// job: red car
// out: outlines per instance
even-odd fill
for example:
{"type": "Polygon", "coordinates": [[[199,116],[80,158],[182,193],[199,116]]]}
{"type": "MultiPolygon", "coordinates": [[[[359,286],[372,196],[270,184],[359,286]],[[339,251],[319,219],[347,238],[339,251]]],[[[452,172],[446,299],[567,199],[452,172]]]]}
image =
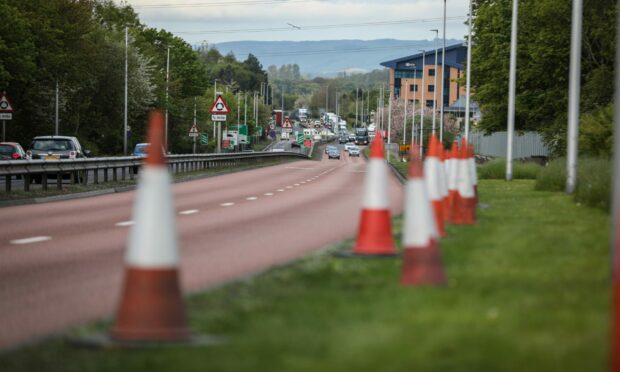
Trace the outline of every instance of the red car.
{"type": "Polygon", "coordinates": [[[26,159],[26,154],[20,144],[15,142],[0,142],[0,160],[19,160],[26,159]]]}

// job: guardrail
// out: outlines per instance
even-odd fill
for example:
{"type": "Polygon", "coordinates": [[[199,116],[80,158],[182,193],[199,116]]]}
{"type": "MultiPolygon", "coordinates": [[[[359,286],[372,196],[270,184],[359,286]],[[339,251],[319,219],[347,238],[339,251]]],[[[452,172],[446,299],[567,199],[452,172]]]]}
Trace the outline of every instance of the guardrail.
{"type": "MultiPolygon", "coordinates": [[[[144,160],[142,157],[116,157],[46,160],[12,160],[0,162],[0,174],[5,180],[5,192],[11,192],[13,177],[22,178],[24,191],[30,191],[31,182],[40,183],[43,190],[48,190],[48,181],[51,177],[56,179],[56,187],[61,191],[63,178],[69,178],[73,184],[81,183],[86,185],[89,181],[89,173],[92,172],[93,183],[97,184],[101,181],[99,175],[103,173],[103,182],[122,180],[133,179],[144,160]]],[[[244,162],[260,162],[266,159],[276,159],[290,157],[308,159],[308,156],[299,153],[289,152],[254,152],[250,153],[208,154],[167,155],[168,167],[172,173],[191,172],[206,169],[210,169],[225,166],[234,166],[244,162]]]]}

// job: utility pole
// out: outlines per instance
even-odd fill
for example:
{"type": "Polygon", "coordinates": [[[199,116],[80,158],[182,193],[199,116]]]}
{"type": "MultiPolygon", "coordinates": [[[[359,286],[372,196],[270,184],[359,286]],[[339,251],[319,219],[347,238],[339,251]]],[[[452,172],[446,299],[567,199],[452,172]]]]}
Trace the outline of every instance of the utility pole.
{"type": "Polygon", "coordinates": [[[390,159],[391,141],[391,122],[392,102],[392,90],[390,90],[388,98],[389,102],[388,103],[388,121],[387,142],[387,160],[389,163],[390,159]]]}
{"type": "MultiPolygon", "coordinates": [[[[214,80],[214,84],[213,101],[214,101],[214,103],[217,98],[217,83],[218,79],[216,79],[214,80]]],[[[214,139],[217,139],[217,135],[216,128],[217,124],[214,120],[213,122],[213,135],[214,139]]]]}
{"type": "Polygon", "coordinates": [[[517,54],[516,56],[517,46],[517,36],[518,6],[518,0],[513,0],[512,28],[511,29],[511,40],[509,76],[509,92],[508,113],[507,144],[507,149],[506,180],[511,182],[512,178],[513,136],[514,131],[515,109],[516,72],[517,54]]]}
{"type": "Polygon", "coordinates": [[[578,140],[579,130],[580,96],[581,51],[582,39],[582,28],[583,0],[573,0],[571,38],[570,68],[569,89],[569,95],[567,153],[567,170],[566,193],[571,194],[575,192],[577,185],[578,140]]]}
{"type": "MultiPolygon", "coordinates": [[[[406,142],[407,124],[407,115],[408,97],[408,93],[409,89],[405,89],[404,104],[404,111],[403,130],[403,134],[402,143],[404,146],[406,142]]],[[[415,73],[414,71],[414,75],[415,77],[415,73]]],[[[413,132],[413,127],[412,130],[413,132]]]]}
{"type": "Polygon", "coordinates": [[[123,154],[127,157],[127,144],[128,122],[128,27],[125,27],[125,70],[124,103],[124,124],[123,147],[123,154]]]}
{"type": "MultiPolygon", "coordinates": [[[[414,71],[414,87],[413,92],[412,113],[412,122],[411,141],[411,145],[415,144],[414,143],[415,135],[416,132],[415,127],[415,108],[416,94],[419,88],[419,84],[416,84],[417,74],[417,65],[414,71]]],[[[407,104],[406,102],[405,109],[405,113],[407,109],[407,104]]]]}
{"type": "Polygon", "coordinates": [[[425,96],[425,50],[423,49],[419,51],[421,51],[423,55],[422,70],[422,78],[421,101],[420,124],[420,136],[419,140],[420,144],[420,158],[423,159],[423,134],[424,116],[424,112],[426,107],[425,96]]]}
{"type": "MultiPolygon", "coordinates": [[[[443,36],[442,57],[442,61],[441,93],[440,118],[440,143],[443,147],[443,138],[444,116],[445,94],[444,88],[445,86],[445,74],[446,70],[445,61],[446,27],[446,0],[444,0],[443,25],[443,36]]],[[[449,88],[448,93],[449,95],[449,88]]]]}
{"type": "Polygon", "coordinates": [[[170,56],[170,46],[168,46],[167,49],[167,55],[166,74],[166,78],[165,101],[166,106],[165,111],[165,150],[167,154],[168,152],[168,105],[169,83],[169,78],[170,56]]]}
{"type": "Polygon", "coordinates": [[[469,0],[469,10],[468,33],[467,62],[466,81],[466,96],[465,119],[465,138],[468,142],[469,138],[470,118],[470,96],[471,74],[471,67],[472,59],[471,55],[472,51],[472,14],[473,10],[472,5],[473,0],[469,0]]]}
{"type": "Polygon", "coordinates": [[[438,56],[438,51],[437,44],[438,34],[439,30],[435,29],[431,30],[431,31],[436,33],[435,38],[435,57],[434,80],[433,103],[432,129],[432,133],[435,134],[436,132],[436,104],[437,86],[438,60],[437,62],[438,56]]]}
{"type": "Polygon", "coordinates": [[[58,80],[56,80],[55,99],[55,135],[59,135],[59,85],[58,80]]]}
{"type": "MultiPolygon", "coordinates": [[[[193,127],[196,127],[197,123],[197,114],[196,97],[194,97],[194,103],[193,122],[193,127]]],[[[196,136],[194,136],[193,139],[193,154],[196,154],[196,136]]]]}

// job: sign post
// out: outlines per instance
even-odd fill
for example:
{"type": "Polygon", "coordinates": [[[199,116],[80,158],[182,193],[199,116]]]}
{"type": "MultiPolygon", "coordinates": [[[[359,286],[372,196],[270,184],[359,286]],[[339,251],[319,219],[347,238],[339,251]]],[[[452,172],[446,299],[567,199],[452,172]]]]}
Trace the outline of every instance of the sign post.
{"type": "Polygon", "coordinates": [[[2,121],[2,141],[6,141],[6,120],[12,120],[13,107],[8,99],[7,93],[3,91],[0,97],[0,118],[2,121]]]}
{"type": "Polygon", "coordinates": [[[193,152],[195,155],[196,151],[196,139],[199,135],[199,132],[195,121],[190,129],[189,134],[190,137],[193,137],[193,152]]]}
{"type": "Polygon", "coordinates": [[[230,111],[220,92],[218,95],[210,111],[212,115],[212,120],[218,123],[217,143],[217,147],[216,152],[221,152],[221,146],[222,136],[220,135],[221,131],[221,123],[226,121],[226,116],[230,111]]]}

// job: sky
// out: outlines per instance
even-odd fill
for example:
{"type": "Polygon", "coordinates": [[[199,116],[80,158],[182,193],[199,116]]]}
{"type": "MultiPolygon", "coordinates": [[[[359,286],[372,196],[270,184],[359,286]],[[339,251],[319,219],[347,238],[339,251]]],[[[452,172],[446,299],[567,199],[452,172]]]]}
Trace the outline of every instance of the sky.
{"type": "MultiPolygon", "coordinates": [[[[371,40],[387,38],[405,40],[432,40],[435,36],[429,29],[439,29],[439,37],[442,38],[443,0],[437,0],[299,0],[116,0],[117,4],[127,3],[132,6],[139,15],[142,23],[150,27],[165,29],[195,45],[205,42],[210,44],[231,41],[250,40],[273,41],[337,40],[344,39],[371,40]]],[[[469,0],[446,0],[446,10],[447,16],[446,39],[463,39],[467,33],[466,18],[468,12],[469,0]]]]}

